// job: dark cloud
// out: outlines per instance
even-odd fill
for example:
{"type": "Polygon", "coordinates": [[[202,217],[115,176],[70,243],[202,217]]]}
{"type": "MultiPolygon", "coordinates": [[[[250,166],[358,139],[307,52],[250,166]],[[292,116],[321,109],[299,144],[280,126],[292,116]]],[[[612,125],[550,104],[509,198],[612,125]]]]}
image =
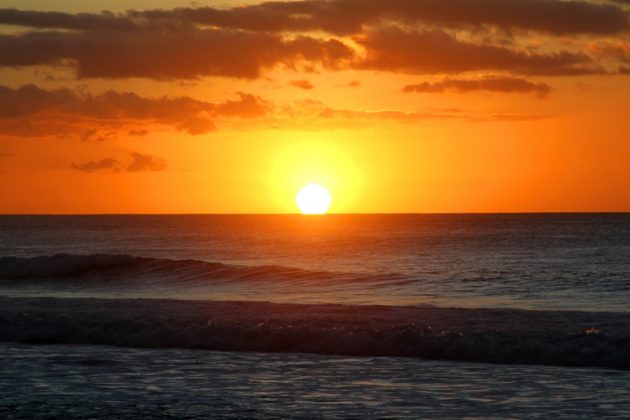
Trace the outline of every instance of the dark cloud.
{"type": "Polygon", "coordinates": [[[294,80],[289,82],[289,85],[300,88],[306,90],[310,90],[314,89],[314,86],[310,81],[306,80],[294,80]]]}
{"type": "MultiPolygon", "coordinates": [[[[292,2],[274,1],[225,9],[208,7],[194,8],[179,8],[171,10],[134,11],[117,15],[111,13],[74,15],[55,12],[30,12],[7,9],[0,10],[0,23],[21,25],[38,28],[89,29],[131,32],[157,23],[174,27],[196,24],[227,28],[269,32],[321,30],[337,34],[347,34],[360,33],[365,26],[377,25],[385,21],[397,21],[410,24],[419,23],[453,27],[472,27],[491,26],[503,29],[523,29],[563,35],[583,33],[592,34],[611,34],[626,31],[629,27],[627,13],[621,5],[580,1],[537,0],[306,0],[292,2]]],[[[618,1],[627,4],[625,0],[618,1]]]]}
{"type": "Polygon", "coordinates": [[[483,69],[513,71],[524,74],[583,74],[598,71],[586,54],[564,52],[540,54],[523,52],[500,46],[462,41],[444,31],[495,34],[495,28],[508,31],[519,29],[557,35],[591,34],[600,35],[627,34],[630,29],[628,13],[622,6],[604,2],[541,0],[305,0],[292,2],[276,1],[224,9],[208,7],[165,10],[131,11],[119,14],[104,12],[99,14],[26,11],[0,8],[0,24],[22,25],[36,30],[0,35],[0,66],[19,68],[24,66],[55,65],[73,66],[79,78],[113,78],[194,79],[205,76],[252,78],[273,67],[338,69],[358,66],[356,51],[340,39],[311,35],[314,30],[337,35],[352,35],[366,48],[370,59],[358,67],[389,71],[432,72],[454,72],[483,69]],[[388,26],[399,29],[379,29],[388,26]]]}
{"type": "Polygon", "coordinates": [[[93,172],[102,171],[110,171],[115,172],[119,170],[119,163],[116,159],[110,158],[106,158],[96,161],[91,161],[79,164],[72,164],[71,167],[76,170],[89,173],[93,172]]]}
{"type": "Polygon", "coordinates": [[[15,25],[43,29],[50,28],[80,30],[101,30],[122,31],[137,30],[141,27],[136,21],[129,16],[125,15],[116,15],[110,12],[103,12],[99,14],[87,13],[82,13],[74,14],[61,12],[47,11],[31,11],[12,9],[0,9],[0,24],[15,25]]]}
{"type": "Polygon", "coordinates": [[[367,49],[367,57],[359,66],[366,69],[415,73],[457,73],[484,70],[507,71],[520,74],[537,75],[568,75],[591,74],[603,71],[586,54],[563,51],[549,54],[540,54],[521,51],[501,46],[487,45],[463,41],[441,30],[423,31],[407,31],[391,27],[368,33],[354,39],[367,49]]]}
{"type": "Polygon", "coordinates": [[[132,161],[125,170],[128,172],[151,171],[161,171],[167,169],[167,164],[165,160],[151,155],[138,153],[135,152],[131,154],[132,158],[132,161]]]}
{"type": "Polygon", "coordinates": [[[133,93],[110,91],[97,95],[69,89],[45,90],[33,85],[27,85],[16,89],[0,86],[0,133],[26,136],[79,134],[84,140],[110,138],[122,130],[130,135],[146,135],[150,127],[156,125],[165,126],[191,134],[203,134],[216,129],[215,120],[222,118],[255,118],[267,114],[271,109],[271,105],[259,97],[250,94],[238,93],[238,99],[215,103],[200,101],[186,96],[176,97],[146,98],[133,93]]]}
{"type": "Polygon", "coordinates": [[[541,97],[547,96],[551,91],[551,87],[543,83],[534,83],[522,78],[491,76],[478,79],[454,79],[448,78],[434,82],[425,82],[412,85],[408,85],[403,88],[403,92],[438,93],[449,91],[462,93],[478,91],[503,92],[506,93],[531,93],[541,97]]]}
{"type": "Polygon", "coordinates": [[[331,68],[335,68],[353,57],[353,51],[340,41],[333,39],[318,39],[305,36],[286,38],[277,34],[257,33],[218,29],[183,28],[175,30],[161,30],[151,29],[133,32],[101,31],[36,31],[12,35],[0,35],[0,66],[14,67],[64,64],[74,66],[79,78],[120,78],[139,77],[159,79],[196,78],[203,76],[222,76],[242,78],[257,78],[263,70],[279,65],[295,67],[303,63],[331,68]]]}
{"type": "Polygon", "coordinates": [[[132,161],[129,164],[125,165],[119,160],[110,157],[99,160],[86,162],[79,164],[72,164],[71,167],[76,170],[89,173],[96,172],[119,172],[123,171],[127,172],[162,171],[167,168],[167,162],[163,159],[147,154],[132,152],[130,156],[132,161]]]}
{"type": "Polygon", "coordinates": [[[564,35],[581,33],[600,34],[609,34],[627,31],[629,26],[627,13],[621,8],[613,5],[579,1],[534,0],[408,0],[313,0],[309,1],[264,3],[258,8],[277,10],[288,13],[292,19],[292,23],[339,33],[359,33],[365,25],[381,23],[385,21],[397,21],[409,23],[421,22],[442,27],[447,26],[455,28],[466,27],[492,26],[504,29],[524,29],[564,35]]]}

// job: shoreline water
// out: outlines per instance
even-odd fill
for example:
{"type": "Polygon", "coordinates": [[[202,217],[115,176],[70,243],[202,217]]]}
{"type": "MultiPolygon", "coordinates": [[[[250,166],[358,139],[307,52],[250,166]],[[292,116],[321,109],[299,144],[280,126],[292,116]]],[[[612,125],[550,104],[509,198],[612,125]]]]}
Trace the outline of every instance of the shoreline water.
{"type": "Polygon", "coordinates": [[[242,353],[171,349],[144,349],[86,345],[28,345],[0,343],[0,371],[0,415],[4,418],[166,418],[340,418],[389,418],[406,419],[481,418],[492,419],[515,418],[627,418],[630,414],[627,392],[630,385],[630,372],[589,368],[569,369],[550,366],[534,366],[435,361],[391,357],[363,358],[298,354],[242,353]]]}

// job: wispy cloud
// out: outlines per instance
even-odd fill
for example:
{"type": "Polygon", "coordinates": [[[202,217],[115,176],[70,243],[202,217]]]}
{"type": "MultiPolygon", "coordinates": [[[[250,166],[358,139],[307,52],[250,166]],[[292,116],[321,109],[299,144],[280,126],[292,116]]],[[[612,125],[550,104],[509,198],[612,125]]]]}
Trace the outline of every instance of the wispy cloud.
{"type": "Polygon", "coordinates": [[[152,172],[163,171],[168,167],[167,162],[163,159],[152,155],[133,152],[131,154],[131,160],[127,165],[119,160],[112,157],[81,163],[75,163],[71,164],[71,168],[85,173],[102,172],[152,172]]]}
{"type": "Polygon", "coordinates": [[[131,156],[132,156],[132,162],[127,166],[126,171],[129,172],[152,171],[161,171],[167,169],[167,164],[165,160],[151,155],[138,153],[134,152],[131,156]]]}
{"type": "Polygon", "coordinates": [[[487,122],[513,122],[536,121],[550,117],[542,114],[496,113],[476,113],[454,108],[434,109],[430,108],[422,111],[412,111],[396,109],[357,109],[335,108],[316,100],[296,101],[294,105],[281,107],[269,120],[277,126],[308,130],[337,129],[362,129],[386,123],[397,124],[420,124],[432,121],[445,120],[450,120],[454,122],[470,123],[487,122]]]}
{"type": "Polygon", "coordinates": [[[433,82],[424,82],[411,85],[407,85],[403,88],[403,92],[438,93],[450,91],[462,93],[481,91],[508,93],[528,93],[543,97],[547,96],[551,91],[551,87],[544,83],[536,83],[520,78],[493,76],[482,77],[484,78],[470,79],[456,79],[448,78],[433,82]]]}
{"type": "Polygon", "coordinates": [[[94,161],[90,161],[78,164],[74,163],[70,166],[74,169],[79,171],[88,173],[100,171],[110,171],[114,172],[119,170],[119,163],[116,159],[112,158],[102,158],[104,159],[94,161]]]}
{"type": "Polygon", "coordinates": [[[289,82],[289,85],[300,88],[306,90],[310,90],[314,89],[314,86],[310,81],[306,80],[294,80],[289,82]]]}

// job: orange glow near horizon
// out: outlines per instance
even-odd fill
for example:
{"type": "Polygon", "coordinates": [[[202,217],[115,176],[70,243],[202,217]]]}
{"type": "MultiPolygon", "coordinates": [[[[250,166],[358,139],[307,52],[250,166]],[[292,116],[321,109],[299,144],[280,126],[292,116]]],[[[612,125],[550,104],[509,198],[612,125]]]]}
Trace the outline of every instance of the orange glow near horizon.
{"type": "MultiPolygon", "coordinates": [[[[307,183],[321,183],[334,198],[327,213],[418,213],[630,211],[630,141],[630,36],[608,16],[627,13],[627,6],[610,3],[597,15],[580,3],[565,11],[537,4],[549,19],[534,25],[489,0],[481,1],[479,14],[451,13],[450,2],[408,2],[405,15],[385,1],[368,16],[355,16],[340,5],[333,17],[304,7],[305,17],[254,1],[207,2],[207,6],[223,9],[230,22],[181,22],[186,16],[168,10],[191,6],[182,0],[162,0],[163,19],[129,17],[124,10],[114,10],[120,20],[138,26],[128,39],[107,31],[115,26],[66,28],[70,21],[109,19],[108,15],[95,15],[94,5],[72,0],[61,3],[27,0],[6,5],[24,11],[18,22],[0,25],[0,34],[13,34],[6,41],[29,47],[11,48],[0,64],[0,213],[295,213],[295,193],[307,183]],[[55,11],[73,16],[51,15],[51,28],[41,28],[35,10],[55,11]],[[239,17],[244,9],[254,17],[263,10],[275,16],[256,25],[239,17]],[[52,43],[39,45],[33,33],[44,30],[60,34],[52,43]],[[73,49],[96,38],[94,50],[73,49]],[[585,26],[565,25],[571,18],[585,26]],[[444,20],[426,22],[423,15],[444,20]],[[203,52],[219,47],[212,57],[203,52]],[[497,11],[485,15],[485,6],[497,11]]],[[[145,0],[131,0],[124,7],[141,11],[157,6],[145,0]]],[[[341,0],[329,1],[334,9],[341,0]]]]}

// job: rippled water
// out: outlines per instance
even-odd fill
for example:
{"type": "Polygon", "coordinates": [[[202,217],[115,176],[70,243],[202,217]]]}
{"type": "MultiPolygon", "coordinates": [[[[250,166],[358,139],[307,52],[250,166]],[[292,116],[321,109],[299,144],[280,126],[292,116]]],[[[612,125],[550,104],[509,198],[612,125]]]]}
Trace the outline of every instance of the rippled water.
{"type": "Polygon", "coordinates": [[[241,418],[245,417],[300,418],[445,418],[449,417],[490,418],[591,418],[609,416],[630,417],[630,372],[582,369],[569,370],[550,367],[490,365],[462,363],[457,364],[396,358],[355,358],[292,354],[229,353],[165,349],[156,350],[85,346],[26,346],[1,344],[0,414],[3,418],[76,417],[103,418],[121,417],[202,417],[241,418]]]}
{"type": "MultiPolygon", "coordinates": [[[[0,217],[0,255],[27,258],[63,253],[81,255],[99,253],[149,257],[162,261],[151,270],[132,270],[115,274],[131,280],[143,275],[142,285],[117,283],[118,288],[102,288],[98,278],[107,278],[107,273],[91,272],[91,278],[83,277],[79,295],[105,293],[118,296],[133,292],[137,296],[182,297],[206,299],[260,299],[276,301],[335,302],[395,305],[416,303],[474,307],[487,306],[605,311],[628,311],[627,296],[630,291],[630,214],[552,214],[551,215],[330,215],[323,217],[284,216],[6,216],[0,217]],[[203,267],[199,262],[224,264],[226,275],[203,267]],[[186,266],[171,264],[172,260],[193,260],[186,266]],[[246,277],[234,272],[246,270],[246,277]]],[[[55,286],[48,282],[43,292],[55,293],[55,286]]],[[[4,277],[6,261],[0,260],[0,278],[4,277]]],[[[77,292],[76,285],[63,290],[69,293],[77,292]]],[[[22,281],[33,290],[34,284],[22,281]]]]}
{"type": "Polygon", "coordinates": [[[343,215],[319,217],[287,216],[0,216],[0,341],[0,415],[4,418],[226,417],[449,418],[557,418],[630,417],[630,304],[630,214],[541,214],[537,215],[343,215]],[[218,353],[213,350],[264,351],[218,353]]]}

